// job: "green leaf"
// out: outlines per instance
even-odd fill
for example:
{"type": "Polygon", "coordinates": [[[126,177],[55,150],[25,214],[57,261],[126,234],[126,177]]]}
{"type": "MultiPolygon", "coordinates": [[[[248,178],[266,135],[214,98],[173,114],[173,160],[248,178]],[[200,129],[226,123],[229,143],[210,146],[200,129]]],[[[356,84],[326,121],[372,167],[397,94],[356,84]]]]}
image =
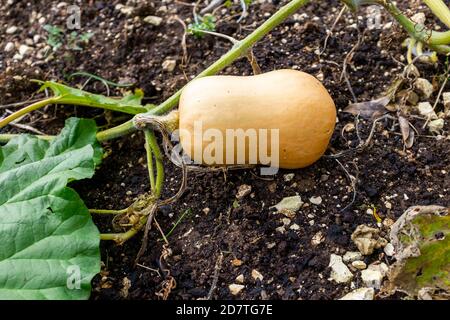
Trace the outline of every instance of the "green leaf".
{"type": "Polygon", "coordinates": [[[148,109],[141,104],[144,94],[142,90],[138,89],[132,94],[127,95],[120,99],[106,97],[98,94],[94,94],[78,89],[73,88],[62,84],[51,81],[43,81],[35,80],[35,82],[42,84],[40,91],[42,91],[48,88],[52,90],[55,96],[61,98],[57,101],[62,104],[70,104],[88,106],[100,108],[131,114],[136,114],[148,111],[148,109]]]}
{"type": "Polygon", "coordinates": [[[44,30],[45,30],[51,35],[59,35],[63,34],[63,30],[60,28],[56,26],[50,25],[44,25],[44,30]]]}
{"type": "Polygon", "coordinates": [[[87,299],[90,295],[92,278],[100,271],[99,232],[93,222],[88,209],[75,191],[66,185],[71,181],[89,178],[93,176],[96,165],[100,163],[102,151],[96,139],[96,126],[94,121],[71,118],[66,121],[66,126],[58,136],[50,142],[28,135],[22,135],[13,139],[5,146],[0,148],[0,242],[2,246],[0,252],[0,299],[87,299]]]}
{"type": "Polygon", "coordinates": [[[214,16],[210,14],[207,14],[202,17],[200,16],[196,16],[195,23],[189,24],[187,29],[188,33],[192,34],[193,35],[197,38],[201,38],[203,37],[205,33],[201,31],[207,31],[214,32],[216,27],[215,22],[216,20],[214,16]]]}
{"type": "Polygon", "coordinates": [[[92,32],[88,32],[84,33],[79,36],[79,40],[83,42],[88,43],[90,39],[94,36],[94,33],[92,32]]]}

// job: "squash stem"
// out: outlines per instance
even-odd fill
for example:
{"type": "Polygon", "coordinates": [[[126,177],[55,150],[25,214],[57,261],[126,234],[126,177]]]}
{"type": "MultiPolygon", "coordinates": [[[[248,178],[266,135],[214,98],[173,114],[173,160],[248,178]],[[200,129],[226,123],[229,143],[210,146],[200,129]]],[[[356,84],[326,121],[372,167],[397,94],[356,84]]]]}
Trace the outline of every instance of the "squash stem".
{"type": "Polygon", "coordinates": [[[145,133],[145,145],[147,161],[148,170],[150,185],[152,191],[155,190],[155,178],[153,162],[153,155],[152,148],[150,144],[150,139],[151,139],[149,130],[145,130],[144,135],[145,133]]]}
{"type": "MultiPolygon", "coordinates": [[[[9,142],[12,139],[21,135],[19,134],[0,134],[0,144],[5,144],[9,142]]],[[[54,137],[55,136],[47,135],[32,135],[35,137],[40,139],[49,141],[53,139],[54,137]]]]}
{"type": "Polygon", "coordinates": [[[115,215],[126,214],[128,211],[128,207],[127,209],[117,210],[113,210],[95,209],[89,209],[89,212],[92,214],[105,215],[115,215]]]}
{"type": "Polygon", "coordinates": [[[160,197],[162,188],[164,181],[164,175],[163,156],[153,131],[149,130],[145,130],[146,140],[149,147],[154,157],[156,164],[156,178],[154,182],[154,188],[152,189],[152,193],[155,197],[157,199],[160,197]]]}
{"type": "Polygon", "coordinates": [[[4,127],[13,121],[33,111],[37,110],[46,106],[52,104],[56,103],[59,99],[59,98],[52,97],[47,99],[41,100],[21,109],[11,114],[5,118],[1,120],[0,121],[0,128],[4,127]]]}

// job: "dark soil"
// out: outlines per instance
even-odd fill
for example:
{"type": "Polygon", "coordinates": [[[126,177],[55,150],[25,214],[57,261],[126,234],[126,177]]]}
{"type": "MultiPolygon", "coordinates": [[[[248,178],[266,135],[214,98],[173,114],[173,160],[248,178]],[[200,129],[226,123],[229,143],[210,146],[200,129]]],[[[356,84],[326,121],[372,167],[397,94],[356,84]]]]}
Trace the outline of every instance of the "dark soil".
{"type": "MultiPolygon", "coordinates": [[[[190,174],[187,193],[174,205],[161,208],[156,219],[165,232],[169,231],[180,215],[190,209],[190,214],[181,221],[169,238],[171,255],[160,263],[163,243],[156,228],[150,232],[148,249],[135,268],[134,261],[141,244],[141,233],[120,247],[106,241],[101,247],[103,266],[102,274],[94,278],[92,299],[156,299],[169,272],[176,282],[169,299],[194,299],[206,297],[210,291],[219,255],[223,254],[217,285],[212,295],[214,299],[234,299],[228,288],[239,274],[244,274],[246,287],[238,297],[245,299],[338,299],[353,288],[349,285],[337,285],[329,280],[330,270],[328,266],[331,253],[340,254],[357,249],[349,237],[359,224],[377,225],[374,217],[365,211],[374,204],[382,218],[397,219],[408,206],[434,204],[450,206],[450,145],[448,121],[441,137],[437,138],[421,128],[425,120],[411,116],[410,121],[420,131],[413,148],[405,152],[399,130],[389,119],[379,122],[369,147],[360,152],[352,152],[339,159],[349,173],[358,178],[356,200],[352,202],[353,192],[349,178],[336,160],[325,157],[306,169],[281,172],[272,179],[260,178],[256,170],[190,174]],[[285,197],[298,194],[306,204],[290,223],[298,226],[297,231],[287,227],[283,234],[274,229],[283,225],[282,216],[268,208],[285,197]],[[236,202],[236,192],[243,183],[252,187],[251,194],[236,202]],[[317,246],[311,244],[312,237],[319,232],[324,235],[324,241],[317,246]],[[317,206],[308,202],[311,196],[321,196],[323,203],[317,206]],[[255,281],[251,275],[254,268],[265,278],[255,281]],[[296,174],[288,183],[283,177],[290,172],[296,174]],[[127,293],[122,290],[128,280],[132,283],[127,293]]],[[[123,15],[115,6],[124,1],[83,1],[82,32],[92,31],[96,34],[81,51],[60,50],[50,62],[35,55],[44,46],[46,33],[37,15],[46,18],[45,24],[64,26],[67,15],[63,6],[57,7],[58,1],[13,1],[14,5],[5,4],[6,0],[0,5],[0,105],[28,100],[38,88],[29,79],[54,79],[66,81],[72,85],[82,85],[85,80],[78,78],[68,81],[68,75],[81,70],[99,75],[113,81],[131,82],[146,92],[146,102],[160,103],[232,47],[229,42],[209,36],[199,40],[187,36],[188,62],[182,66],[182,24],[170,18],[177,14],[184,22],[192,18],[192,7],[173,1],[138,1],[138,8],[132,16],[123,15]],[[6,53],[3,49],[9,41],[18,45],[38,34],[43,39],[33,46],[33,55],[14,62],[16,50],[6,53]],[[142,17],[156,15],[164,18],[160,27],[142,23],[142,17]],[[177,66],[173,72],[164,71],[161,64],[168,58],[177,60],[177,66]],[[4,32],[10,25],[20,29],[12,35],[4,32]]],[[[348,79],[359,102],[378,97],[403,69],[405,49],[400,46],[406,36],[395,24],[390,28],[359,32],[355,24],[363,31],[367,18],[365,8],[356,17],[347,11],[328,40],[327,48],[319,58],[326,35],[342,7],[337,0],[309,4],[256,45],[254,52],[263,71],[285,68],[294,68],[313,74],[322,80],[336,102],[339,120],[328,155],[358,146],[356,130],[340,134],[345,125],[355,121],[354,116],[341,112],[353,98],[341,76],[343,61],[361,34],[362,40],[347,68],[348,79]]],[[[105,144],[105,149],[110,153],[92,180],[74,185],[89,208],[120,209],[131,204],[138,195],[148,191],[149,186],[142,135],[137,133],[105,144]]],[[[248,17],[238,24],[239,6],[217,13],[217,31],[241,39],[284,4],[284,1],[256,1],[251,5],[248,17]]],[[[36,112],[22,121],[48,134],[56,134],[68,116],[97,117],[99,125],[106,125],[101,111],[59,106],[36,112]]],[[[164,198],[174,194],[179,187],[181,171],[167,162],[164,198]]],[[[443,73],[444,63],[435,65],[417,64],[422,76],[431,81],[443,73]]],[[[223,74],[250,75],[252,69],[243,58],[224,70],[223,74]]],[[[368,136],[373,122],[360,120],[358,128],[362,140],[368,136]]],[[[102,232],[112,232],[110,218],[94,217],[102,232]]],[[[90,81],[85,90],[107,94],[101,83],[90,81]]],[[[389,262],[380,250],[365,258],[367,263],[381,260],[389,262]]],[[[402,8],[418,8],[417,1],[398,1],[402,8]]],[[[359,272],[355,272],[354,286],[360,287],[359,272]]],[[[121,91],[111,88],[111,95],[121,95],[121,91]]],[[[383,14],[383,25],[391,19],[383,14]]],[[[8,132],[21,132],[13,127],[8,132]]]]}

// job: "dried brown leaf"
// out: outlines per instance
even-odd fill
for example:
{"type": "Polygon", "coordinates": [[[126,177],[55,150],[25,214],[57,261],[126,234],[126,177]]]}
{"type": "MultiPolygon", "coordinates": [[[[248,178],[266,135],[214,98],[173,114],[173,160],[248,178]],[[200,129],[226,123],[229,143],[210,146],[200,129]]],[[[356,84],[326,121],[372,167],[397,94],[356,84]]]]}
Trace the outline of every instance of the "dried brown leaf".
{"type": "Polygon", "coordinates": [[[351,104],[344,109],[343,112],[350,113],[354,115],[358,115],[365,119],[376,118],[382,115],[387,112],[386,107],[389,103],[391,99],[387,96],[377,99],[369,101],[358,103],[351,104]]]}
{"type": "Polygon", "coordinates": [[[407,149],[411,148],[413,146],[414,142],[414,135],[415,137],[414,131],[410,126],[409,121],[404,117],[400,115],[398,117],[401,132],[404,144],[407,149]]]}

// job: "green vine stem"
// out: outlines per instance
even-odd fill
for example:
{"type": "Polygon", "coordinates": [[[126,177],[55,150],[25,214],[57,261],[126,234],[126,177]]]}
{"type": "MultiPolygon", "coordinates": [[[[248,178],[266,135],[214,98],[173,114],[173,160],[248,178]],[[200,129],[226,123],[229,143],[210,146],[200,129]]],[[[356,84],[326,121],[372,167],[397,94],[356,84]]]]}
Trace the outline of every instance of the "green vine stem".
{"type": "Polygon", "coordinates": [[[156,183],[155,182],[155,178],[153,162],[153,156],[152,147],[150,144],[150,139],[151,139],[149,130],[145,130],[144,132],[145,136],[145,145],[147,161],[148,170],[149,178],[151,189],[152,191],[155,190],[156,183]]]}
{"type": "Polygon", "coordinates": [[[145,130],[146,143],[150,148],[153,155],[155,159],[156,165],[156,176],[154,188],[152,189],[152,193],[157,200],[160,196],[162,191],[162,187],[164,182],[164,172],[163,159],[163,155],[157,141],[156,137],[153,132],[154,131],[149,130],[145,130]]]}
{"type": "Polygon", "coordinates": [[[126,214],[128,210],[128,207],[127,209],[117,210],[112,210],[94,209],[89,209],[89,211],[91,214],[106,215],[115,215],[126,214]]]}
{"type": "Polygon", "coordinates": [[[0,128],[2,128],[9,124],[11,122],[35,110],[37,110],[51,104],[57,103],[60,98],[61,97],[53,97],[47,99],[41,100],[32,104],[13,113],[0,121],[0,128]]]}
{"type": "MultiPolygon", "coordinates": [[[[16,137],[20,136],[20,134],[0,134],[0,144],[5,144],[9,142],[12,139],[16,137]]],[[[37,138],[49,141],[53,139],[54,137],[55,136],[47,135],[32,135],[37,138]]]]}
{"type": "MultiPolygon", "coordinates": [[[[144,130],[145,138],[146,141],[145,145],[147,152],[147,159],[150,182],[153,197],[152,201],[156,202],[160,198],[164,181],[164,176],[163,155],[159,146],[155,134],[150,130],[144,130]],[[156,163],[156,179],[154,175],[153,158],[156,163]]],[[[146,226],[149,216],[144,216],[139,219],[138,223],[127,231],[122,233],[109,233],[100,235],[100,239],[106,241],[114,241],[118,243],[122,243],[128,240],[143,228],[146,226]]],[[[107,209],[102,211],[108,211],[107,209]]]]}
{"type": "Polygon", "coordinates": [[[115,111],[129,114],[134,115],[145,112],[149,110],[144,107],[134,106],[115,106],[99,103],[94,102],[80,101],[76,99],[71,98],[63,96],[57,96],[41,100],[36,102],[13,113],[4,119],[0,120],[0,128],[4,127],[13,121],[31,112],[42,108],[48,105],[54,104],[67,105],[74,105],[105,109],[106,110],[115,111]]]}
{"type": "Polygon", "coordinates": [[[119,244],[122,244],[137,234],[141,229],[145,227],[147,220],[148,217],[142,217],[137,224],[124,233],[108,233],[100,234],[100,240],[109,241],[114,241],[119,244]]]}

